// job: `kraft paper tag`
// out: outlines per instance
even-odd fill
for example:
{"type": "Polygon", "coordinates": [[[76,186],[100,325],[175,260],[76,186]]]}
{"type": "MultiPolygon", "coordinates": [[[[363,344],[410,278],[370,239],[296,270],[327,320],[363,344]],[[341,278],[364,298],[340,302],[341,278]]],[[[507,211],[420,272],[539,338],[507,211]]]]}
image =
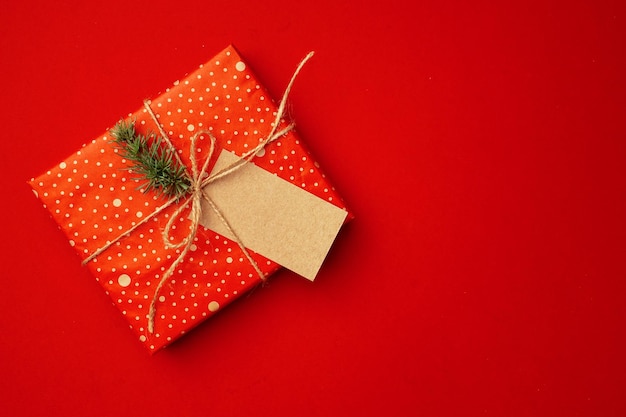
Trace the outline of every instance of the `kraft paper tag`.
{"type": "MultiPolygon", "coordinates": [[[[215,203],[245,246],[255,252],[312,281],[317,273],[347,215],[347,212],[316,196],[249,162],[234,172],[206,186],[204,191],[215,203]]],[[[234,240],[234,237],[217,217],[207,202],[203,199],[201,225],[234,240]]],[[[237,161],[239,157],[228,151],[222,150],[212,172],[217,172],[237,161]]]]}

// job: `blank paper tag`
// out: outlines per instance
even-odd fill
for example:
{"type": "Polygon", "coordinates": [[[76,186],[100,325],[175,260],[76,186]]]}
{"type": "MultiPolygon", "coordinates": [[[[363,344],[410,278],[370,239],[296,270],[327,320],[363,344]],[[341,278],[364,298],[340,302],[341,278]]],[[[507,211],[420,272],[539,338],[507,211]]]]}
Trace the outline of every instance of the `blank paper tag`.
{"type": "MultiPolygon", "coordinates": [[[[251,163],[247,163],[236,171],[206,186],[204,191],[215,203],[245,246],[255,252],[312,281],[317,273],[347,215],[347,212],[316,196],[251,163]]],[[[234,240],[235,238],[217,217],[208,203],[203,199],[201,225],[234,240]]],[[[239,158],[231,152],[222,150],[212,172],[216,172],[236,162],[239,158]]]]}

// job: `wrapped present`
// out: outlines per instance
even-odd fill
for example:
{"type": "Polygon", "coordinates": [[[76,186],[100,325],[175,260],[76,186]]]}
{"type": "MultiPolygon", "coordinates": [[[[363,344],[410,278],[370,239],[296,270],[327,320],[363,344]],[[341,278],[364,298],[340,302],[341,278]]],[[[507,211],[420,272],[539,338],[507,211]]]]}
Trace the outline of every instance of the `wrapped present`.
{"type": "Polygon", "coordinates": [[[128,321],[140,341],[153,353],[167,345],[284,266],[312,280],[317,272],[339,229],[349,216],[344,203],[304,146],[292,124],[283,118],[285,100],[294,78],[279,104],[275,103],[232,45],[144,105],[125,120],[92,141],[42,175],[31,180],[31,186],[85,264],[128,321]],[[120,140],[121,128],[141,139],[145,152],[159,153],[163,163],[174,164],[182,178],[169,189],[155,189],[137,162],[133,143],[120,140]]]}

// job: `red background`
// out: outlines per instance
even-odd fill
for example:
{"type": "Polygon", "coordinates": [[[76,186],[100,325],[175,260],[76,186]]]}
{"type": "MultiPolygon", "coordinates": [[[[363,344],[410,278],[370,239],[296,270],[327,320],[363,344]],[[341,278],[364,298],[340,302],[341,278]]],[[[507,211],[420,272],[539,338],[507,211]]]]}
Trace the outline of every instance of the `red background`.
{"type": "Polygon", "coordinates": [[[45,2],[9,0],[0,14],[2,149],[0,153],[3,232],[0,273],[0,402],[5,415],[271,416],[388,415],[479,416],[625,416],[626,176],[626,7],[622,1],[593,1],[455,2],[293,1],[45,2]],[[290,99],[300,133],[358,217],[343,230],[315,284],[286,271],[276,274],[269,285],[240,300],[167,349],[150,358],[32,194],[25,182],[73,151],[231,42],[235,44],[275,97],[279,97],[296,64],[310,49],[318,52],[299,78],[290,99]]]}

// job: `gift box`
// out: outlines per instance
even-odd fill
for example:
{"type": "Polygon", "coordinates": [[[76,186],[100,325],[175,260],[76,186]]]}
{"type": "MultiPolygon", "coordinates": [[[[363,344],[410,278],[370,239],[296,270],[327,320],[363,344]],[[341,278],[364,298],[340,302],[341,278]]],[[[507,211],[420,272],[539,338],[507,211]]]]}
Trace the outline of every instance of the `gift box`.
{"type": "Polygon", "coordinates": [[[161,132],[171,143],[174,154],[199,183],[237,165],[234,171],[211,183],[196,188],[182,198],[171,198],[138,182],[137,169],[127,158],[110,130],[85,145],[79,150],[30,182],[33,189],[85,264],[127,320],[141,343],[153,353],[175,340],[284,266],[313,279],[339,228],[350,217],[344,203],[305,147],[292,125],[282,117],[282,109],[274,101],[233,46],[229,47],[131,114],[125,121],[138,132],[149,137],[150,132],[161,132]],[[202,205],[195,207],[193,193],[202,193],[202,205]]]}

